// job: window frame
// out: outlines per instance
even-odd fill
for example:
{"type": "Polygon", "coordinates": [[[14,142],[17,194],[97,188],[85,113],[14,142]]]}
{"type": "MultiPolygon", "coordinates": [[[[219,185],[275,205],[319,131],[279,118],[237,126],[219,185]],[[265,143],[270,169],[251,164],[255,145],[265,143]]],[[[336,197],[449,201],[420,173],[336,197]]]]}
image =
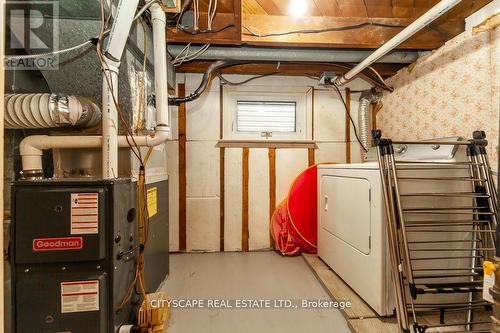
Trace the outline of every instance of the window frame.
{"type": "Polygon", "coordinates": [[[254,140],[307,140],[310,135],[309,122],[309,116],[311,112],[308,100],[308,90],[301,88],[286,87],[286,91],[277,91],[276,87],[224,87],[223,122],[223,139],[254,140]],[[268,137],[262,135],[263,132],[246,132],[237,130],[237,101],[247,101],[294,102],[296,106],[295,124],[296,128],[294,132],[272,132],[272,136],[268,137]]]}

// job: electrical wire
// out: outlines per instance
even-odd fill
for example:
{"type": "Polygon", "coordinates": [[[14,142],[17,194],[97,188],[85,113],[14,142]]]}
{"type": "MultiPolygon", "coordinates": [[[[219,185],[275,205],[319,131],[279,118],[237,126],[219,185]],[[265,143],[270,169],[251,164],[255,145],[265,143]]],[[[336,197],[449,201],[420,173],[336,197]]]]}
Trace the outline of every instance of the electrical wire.
{"type": "Polygon", "coordinates": [[[249,61],[231,60],[220,60],[216,61],[209,66],[203,75],[202,81],[195,91],[189,95],[185,97],[169,97],[168,101],[170,105],[181,105],[179,104],[192,101],[200,97],[207,88],[211,82],[212,76],[215,72],[223,68],[238,65],[245,64],[249,61]]]}
{"type": "MultiPolygon", "coordinates": [[[[131,250],[134,252],[138,249],[138,253],[135,257],[136,265],[134,277],[129,286],[125,295],[118,308],[121,309],[129,302],[137,285],[139,285],[141,295],[144,301],[146,309],[148,308],[144,271],[145,259],[144,253],[149,233],[149,226],[150,222],[147,207],[147,191],[145,183],[146,171],[146,165],[152,152],[152,148],[149,149],[144,160],[142,158],[141,152],[132,134],[129,126],[119,105],[113,89],[113,83],[104,71],[109,71],[102,48],[103,32],[111,20],[112,14],[111,10],[112,0],[110,0],[110,9],[109,16],[105,19],[104,8],[104,0],[100,0],[101,12],[101,30],[96,49],[97,56],[101,64],[101,68],[112,97],[112,101],[120,117],[120,120],[126,130],[126,134],[127,142],[131,150],[138,159],[140,164],[138,182],[138,212],[139,246],[131,250]]],[[[144,47],[143,72],[143,76],[141,84],[143,90],[145,76],[145,66],[147,59],[147,45],[145,42],[144,47]]],[[[144,92],[141,97],[146,98],[144,92]]],[[[144,22],[140,22],[143,24],[143,29],[145,29],[144,22]]]]}
{"type": "MultiPolygon", "coordinates": [[[[101,68],[105,78],[115,107],[120,117],[120,120],[126,130],[126,134],[127,142],[131,150],[140,162],[138,183],[138,206],[139,210],[138,215],[139,237],[139,253],[135,256],[136,260],[134,277],[126,293],[119,306],[119,310],[128,303],[136,286],[139,285],[142,297],[144,300],[147,308],[147,292],[145,284],[144,271],[144,250],[146,245],[149,228],[149,218],[147,210],[147,196],[145,182],[146,163],[151,153],[151,148],[148,152],[146,161],[142,159],[141,152],[131,132],[130,126],[127,122],[119,105],[113,89],[113,83],[105,72],[109,70],[102,48],[103,33],[104,29],[108,26],[112,16],[111,7],[111,0],[110,0],[110,9],[109,16],[105,19],[104,8],[104,0],[100,0],[101,14],[101,30],[96,49],[97,56],[101,64],[101,68]]],[[[148,50],[144,49],[145,58],[148,50]]]]}
{"type": "Polygon", "coordinates": [[[173,66],[177,67],[181,65],[182,63],[191,61],[197,58],[203,54],[210,46],[210,44],[206,44],[201,48],[195,52],[191,54],[189,54],[190,43],[189,45],[188,43],[187,48],[182,49],[186,49],[185,53],[185,55],[180,57],[178,56],[182,54],[182,52],[176,57],[172,63],[173,66]]]}
{"type": "Polygon", "coordinates": [[[191,45],[191,43],[188,43],[179,53],[173,60],[172,63],[173,64],[175,65],[176,64],[181,60],[178,59],[183,58],[189,54],[189,50],[191,45]]]}
{"type": "Polygon", "coordinates": [[[213,0],[209,0],[208,8],[207,13],[207,29],[211,30],[212,28],[211,15],[213,0]]]}
{"type": "MultiPolygon", "coordinates": [[[[106,30],[102,36],[96,36],[89,39],[77,45],[60,50],[56,50],[44,53],[25,55],[6,55],[3,57],[7,60],[11,60],[32,59],[41,58],[58,55],[70,52],[84,47],[90,45],[96,45],[99,38],[105,37],[111,30],[106,30]]],[[[161,2],[158,0],[152,0],[142,7],[140,11],[135,15],[133,19],[134,21],[140,18],[142,15],[152,4],[161,2]]]]}
{"type": "MultiPolygon", "coordinates": [[[[222,84],[225,84],[233,86],[238,86],[243,85],[254,80],[280,74],[282,73],[278,72],[270,72],[272,73],[263,74],[254,76],[245,80],[238,82],[234,82],[230,81],[223,77],[222,73],[218,73],[220,74],[218,76],[222,84]]],[[[319,78],[315,76],[311,75],[304,74],[302,75],[298,75],[296,76],[306,77],[314,80],[318,80],[319,78]]]]}
{"type": "Polygon", "coordinates": [[[236,27],[235,26],[235,24],[229,24],[225,26],[218,29],[202,29],[190,30],[180,26],[178,28],[185,33],[193,35],[211,33],[219,33],[230,28],[236,27]]]}
{"type": "Polygon", "coordinates": [[[368,66],[367,68],[373,72],[379,79],[382,82],[389,87],[385,80],[382,77],[378,72],[378,71],[373,68],[372,66],[368,66]]]}
{"type": "Polygon", "coordinates": [[[390,28],[405,28],[406,26],[404,25],[388,24],[372,22],[364,22],[359,24],[342,26],[329,28],[319,29],[311,29],[295,30],[283,32],[274,32],[261,34],[256,32],[250,28],[246,26],[242,25],[242,27],[250,33],[248,34],[243,34],[258,37],[266,37],[281,36],[293,34],[309,34],[329,32],[345,31],[350,30],[354,30],[362,28],[368,26],[372,26],[390,28]]]}
{"type": "Polygon", "coordinates": [[[193,0],[194,8],[194,30],[198,30],[199,28],[198,24],[199,18],[199,0],[193,0]]]}
{"type": "Polygon", "coordinates": [[[92,38],[82,43],[65,49],[44,53],[29,55],[18,55],[12,56],[6,55],[5,58],[7,60],[11,60],[30,59],[47,57],[51,56],[65,53],[85,47],[85,46],[94,44],[94,39],[92,38]]]}
{"type": "MultiPolygon", "coordinates": [[[[111,30],[106,30],[102,36],[96,36],[85,41],[77,45],[60,50],[56,50],[44,53],[28,55],[13,55],[11,56],[7,55],[3,57],[7,60],[12,60],[31,59],[47,57],[67,53],[82,48],[88,45],[96,45],[99,38],[105,37],[111,30]]],[[[151,5],[155,3],[160,3],[160,0],[152,0],[145,5],[144,5],[138,13],[134,16],[133,21],[137,21],[151,5]]]]}
{"type": "Polygon", "coordinates": [[[255,76],[245,80],[238,82],[234,82],[230,81],[223,77],[223,76],[220,72],[218,76],[220,80],[223,84],[225,84],[233,86],[238,86],[243,85],[254,80],[270,76],[280,74],[277,72],[271,72],[273,73],[269,73],[255,76]]]}
{"type": "Polygon", "coordinates": [[[135,16],[134,15],[133,21],[137,20],[138,18],[142,16],[142,15],[149,7],[155,3],[157,3],[161,4],[161,1],[157,0],[151,0],[142,7],[135,16]]]}
{"type": "Polygon", "coordinates": [[[131,132],[130,127],[125,118],[114,93],[113,84],[110,79],[109,75],[105,74],[105,72],[110,70],[106,62],[103,50],[102,49],[102,44],[104,37],[104,33],[110,22],[112,17],[112,0],[110,0],[109,7],[109,14],[105,19],[104,0],[100,0],[101,26],[99,36],[97,40],[96,49],[96,53],[99,61],[101,65],[101,69],[105,78],[106,83],[109,89],[112,99],[112,101],[117,111],[120,120],[126,130],[126,141],[134,155],[135,155],[141,164],[143,166],[142,160],[141,153],[139,148],[131,132]]]}
{"type": "Polygon", "coordinates": [[[352,124],[354,133],[357,140],[360,145],[365,152],[368,152],[367,148],[364,146],[360,139],[358,135],[356,126],[349,111],[346,103],[342,95],[340,90],[337,85],[333,83],[334,84],[332,84],[336,91],[344,106],[346,114],[349,118],[351,123],[352,124]]]}
{"type": "Polygon", "coordinates": [[[178,15],[176,23],[177,28],[178,27],[180,26],[180,22],[186,10],[189,6],[193,0],[188,0],[183,3],[181,10],[178,15]]]}
{"type": "MultiPolygon", "coordinates": [[[[208,30],[212,30],[212,24],[216,14],[218,2],[218,0],[214,0],[214,3],[213,8],[211,13],[209,8],[208,15],[208,20],[209,24],[208,26],[208,30]]],[[[212,0],[210,0],[210,5],[212,4],[212,0]]]]}

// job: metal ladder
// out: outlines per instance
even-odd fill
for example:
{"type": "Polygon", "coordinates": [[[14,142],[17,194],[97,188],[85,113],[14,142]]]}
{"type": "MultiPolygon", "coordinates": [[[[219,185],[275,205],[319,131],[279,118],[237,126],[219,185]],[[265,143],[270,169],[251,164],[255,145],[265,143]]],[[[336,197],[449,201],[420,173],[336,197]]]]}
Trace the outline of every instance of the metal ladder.
{"type": "Polygon", "coordinates": [[[474,131],[473,139],[453,141],[448,140],[396,142],[382,138],[381,131],[375,129],[372,134],[377,150],[386,214],[387,234],[396,302],[396,311],[400,332],[410,332],[411,327],[415,333],[434,332],[491,332],[490,319],[484,313],[491,310],[491,304],[482,299],[483,261],[493,259],[495,252],[495,234],[497,219],[496,192],[485,148],[487,143],[484,131],[474,131]],[[412,145],[423,145],[438,147],[451,144],[457,149],[466,149],[466,160],[427,161],[396,160],[394,156],[394,146],[400,149],[412,145]]]}

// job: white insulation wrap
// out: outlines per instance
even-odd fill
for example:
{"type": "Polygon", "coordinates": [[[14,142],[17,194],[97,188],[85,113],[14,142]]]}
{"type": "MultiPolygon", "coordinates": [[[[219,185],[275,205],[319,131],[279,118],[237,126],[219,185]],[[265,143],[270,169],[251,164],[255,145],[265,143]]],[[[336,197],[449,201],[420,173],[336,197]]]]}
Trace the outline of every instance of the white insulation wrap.
{"type": "Polygon", "coordinates": [[[101,120],[101,112],[98,106],[94,102],[87,98],[79,96],[43,93],[36,94],[5,94],[5,127],[11,129],[29,129],[44,128],[67,127],[92,127],[98,125],[101,120]]]}

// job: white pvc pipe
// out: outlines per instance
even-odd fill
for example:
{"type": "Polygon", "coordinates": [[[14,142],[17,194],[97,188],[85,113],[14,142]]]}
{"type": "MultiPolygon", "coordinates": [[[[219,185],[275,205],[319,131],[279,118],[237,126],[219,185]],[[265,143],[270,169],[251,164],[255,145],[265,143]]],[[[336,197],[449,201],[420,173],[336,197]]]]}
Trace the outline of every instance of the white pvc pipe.
{"type": "Polygon", "coordinates": [[[166,50],[167,46],[166,37],[166,15],[159,4],[155,3],[150,8],[152,16],[153,34],[154,61],[155,79],[155,92],[157,112],[156,122],[157,124],[156,130],[159,131],[169,132],[168,92],[168,84],[167,80],[168,76],[167,69],[167,54],[166,50]]]}
{"type": "Polygon", "coordinates": [[[118,178],[118,111],[115,104],[118,103],[118,71],[121,59],[123,54],[133,21],[133,18],[140,0],[121,0],[118,4],[114,18],[113,24],[105,51],[105,60],[108,68],[103,71],[102,100],[103,113],[102,144],[102,177],[106,179],[118,178]]]}
{"type": "MultiPolygon", "coordinates": [[[[22,140],[20,144],[20,154],[22,158],[22,163],[23,171],[42,171],[42,160],[43,150],[51,149],[55,148],[60,149],[97,148],[102,146],[103,140],[103,136],[59,136],[37,135],[33,135],[22,140]]],[[[165,142],[168,136],[167,132],[160,132],[152,136],[133,136],[133,142],[131,137],[123,136],[117,136],[117,142],[119,147],[126,148],[135,141],[138,146],[153,147],[165,142]]]]}
{"type": "Polygon", "coordinates": [[[437,4],[396,35],[356,66],[346,73],[335,80],[335,84],[340,85],[345,84],[366,68],[372,64],[409,38],[436,19],[459,3],[462,0],[443,0],[437,4]]]}
{"type": "Polygon", "coordinates": [[[102,144],[102,177],[105,179],[109,179],[118,177],[118,126],[118,113],[113,96],[118,100],[118,68],[113,66],[108,65],[108,69],[103,72],[102,105],[103,105],[102,124],[102,135],[103,139],[102,144]],[[111,85],[112,89],[108,86],[111,85]]]}

